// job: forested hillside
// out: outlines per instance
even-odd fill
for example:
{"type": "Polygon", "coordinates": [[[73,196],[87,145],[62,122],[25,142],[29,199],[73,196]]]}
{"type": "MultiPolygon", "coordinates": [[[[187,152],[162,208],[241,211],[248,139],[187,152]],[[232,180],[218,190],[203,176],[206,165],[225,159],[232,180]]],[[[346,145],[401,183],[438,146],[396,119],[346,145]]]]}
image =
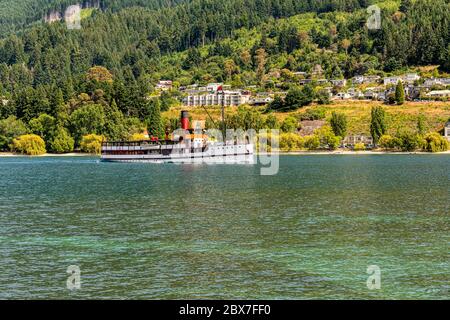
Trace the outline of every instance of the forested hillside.
{"type": "MultiPolygon", "coordinates": [[[[175,97],[167,95],[151,100],[145,99],[153,92],[155,84],[162,79],[174,80],[176,85],[185,85],[193,83],[225,82],[234,86],[256,85],[263,90],[271,84],[272,74],[282,70],[311,72],[319,64],[326,78],[342,78],[364,73],[381,74],[395,72],[419,65],[439,65],[441,70],[450,71],[450,0],[425,0],[377,1],[382,9],[382,29],[373,31],[368,30],[366,6],[372,1],[360,0],[324,0],[320,1],[300,0],[194,0],[185,2],[169,1],[105,1],[101,2],[104,9],[83,20],[81,30],[68,30],[64,23],[36,24],[17,35],[12,34],[0,41],[0,94],[8,103],[0,107],[0,119],[14,116],[28,123],[44,113],[61,121],[61,125],[71,130],[71,135],[80,136],[79,131],[104,134],[110,139],[120,139],[129,134],[129,118],[134,125],[149,118],[156,104],[164,110],[173,102],[175,97]],[[99,116],[120,123],[94,126],[88,130],[70,118],[80,110],[86,113],[77,117],[99,116]],[[131,4],[141,4],[148,7],[127,7],[131,4]],[[107,116],[113,114],[117,120],[107,116]]],[[[50,9],[53,2],[44,1],[50,9]]],[[[282,71],[282,77],[290,76],[282,71]]]]}
{"type": "Polygon", "coordinates": [[[81,1],[65,0],[0,0],[0,39],[11,32],[20,31],[32,24],[42,20],[43,16],[51,12],[55,11],[59,12],[63,16],[66,8],[71,5],[79,4],[83,7],[93,6],[97,6],[103,10],[108,10],[114,12],[126,7],[136,6],[145,7],[151,9],[157,9],[163,7],[169,7],[177,4],[185,0],[85,0],[81,1]]]}

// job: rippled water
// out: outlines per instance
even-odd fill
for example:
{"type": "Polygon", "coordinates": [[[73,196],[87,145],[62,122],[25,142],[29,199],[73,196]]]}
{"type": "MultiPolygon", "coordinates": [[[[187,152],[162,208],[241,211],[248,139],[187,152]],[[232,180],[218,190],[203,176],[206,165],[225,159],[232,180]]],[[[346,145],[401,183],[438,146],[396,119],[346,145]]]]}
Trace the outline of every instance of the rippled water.
{"type": "Polygon", "coordinates": [[[368,156],[283,156],[277,176],[259,176],[259,166],[236,165],[111,164],[99,162],[93,158],[0,158],[0,298],[134,298],[138,299],[221,298],[277,299],[346,298],[450,298],[450,188],[450,155],[372,155],[368,156]],[[81,269],[81,290],[69,291],[66,287],[68,265],[78,265],[81,269]],[[381,269],[381,290],[367,290],[368,265],[378,265],[381,269]]]}

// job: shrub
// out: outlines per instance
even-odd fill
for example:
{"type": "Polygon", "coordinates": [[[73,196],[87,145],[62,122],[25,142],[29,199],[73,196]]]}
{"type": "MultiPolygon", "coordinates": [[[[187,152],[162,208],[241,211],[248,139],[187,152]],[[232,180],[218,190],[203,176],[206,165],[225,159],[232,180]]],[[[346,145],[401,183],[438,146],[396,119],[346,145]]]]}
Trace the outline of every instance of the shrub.
{"type": "Polygon", "coordinates": [[[406,151],[411,152],[409,151],[414,151],[420,148],[420,143],[419,139],[417,135],[412,133],[405,132],[400,134],[397,138],[399,139],[400,144],[399,146],[402,151],[406,151]]]}
{"type": "Polygon", "coordinates": [[[148,139],[144,134],[140,133],[134,133],[134,135],[133,133],[129,139],[131,141],[141,141],[148,140],[148,139]]]}
{"type": "Polygon", "coordinates": [[[40,155],[46,153],[45,142],[40,136],[32,134],[28,134],[26,135],[22,135],[18,137],[13,140],[13,150],[19,153],[30,155],[40,155]]]}
{"type": "Polygon", "coordinates": [[[447,151],[449,147],[449,143],[447,139],[437,133],[430,133],[425,136],[425,150],[429,152],[442,152],[447,151]]]}
{"type": "Polygon", "coordinates": [[[302,137],[295,133],[282,133],[280,139],[280,149],[283,151],[292,151],[301,150],[304,146],[304,140],[302,137]]]}
{"type": "Polygon", "coordinates": [[[65,153],[72,152],[74,149],[74,139],[72,138],[67,130],[63,128],[58,128],[55,133],[55,137],[54,138],[50,143],[50,147],[52,152],[59,153],[65,153]]]}
{"type": "Polygon", "coordinates": [[[320,146],[320,140],[318,136],[314,135],[310,136],[306,136],[304,139],[304,146],[309,150],[315,150],[319,148],[320,146]]]}
{"type": "Polygon", "coordinates": [[[343,138],[346,136],[347,128],[347,119],[345,115],[340,113],[337,113],[333,111],[332,116],[330,122],[332,129],[335,135],[343,138]]]}
{"type": "Polygon", "coordinates": [[[291,116],[288,116],[283,122],[281,126],[281,130],[284,132],[293,132],[297,130],[298,126],[298,120],[295,118],[291,116]]]}
{"type": "Polygon", "coordinates": [[[301,121],[310,120],[321,120],[326,118],[325,110],[321,108],[317,108],[315,109],[309,109],[299,117],[301,121]]]}
{"type": "Polygon", "coordinates": [[[354,150],[357,151],[364,151],[365,149],[365,144],[363,143],[356,143],[354,147],[354,150]]]}
{"type": "Polygon", "coordinates": [[[96,154],[100,154],[101,152],[101,146],[103,141],[106,139],[102,136],[94,134],[91,134],[83,136],[81,141],[80,146],[81,151],[88,153],[96,154]]]}
{"type": "Polygon", "coordinates": [[[314,134],[318,136],[320,143],[320,145],[331,150],[336,150],[339,146],[341,141],[341,137],[335,135],[330,127],[325,126],[321,128],[316,130],[314,134]]]}

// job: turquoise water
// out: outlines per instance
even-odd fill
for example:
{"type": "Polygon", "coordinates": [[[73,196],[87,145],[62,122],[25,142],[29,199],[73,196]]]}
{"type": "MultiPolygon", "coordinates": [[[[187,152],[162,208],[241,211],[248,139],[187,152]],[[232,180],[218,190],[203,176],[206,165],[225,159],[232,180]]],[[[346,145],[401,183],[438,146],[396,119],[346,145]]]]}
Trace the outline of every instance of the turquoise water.
{"type": "Polygon", "coordinates": [[[234,165],[115,164],[98,162],[96,158],[0,158],[0,299],[23,298],[57,299],[88,298],[140,299],[221,298],[252,299],[398,299],[403,298],[450,299],[450,155],[401,155],[315,156],[282,156],[278,176],[259,176],[259,166],[234,165]],[[66,286],[68,265],[78,265],[81,270],[81,289],[70,292],[66,286]],[[381,290],[369,290],[366,285],[368,265],[378,265],[381,270],[381,290]]]}

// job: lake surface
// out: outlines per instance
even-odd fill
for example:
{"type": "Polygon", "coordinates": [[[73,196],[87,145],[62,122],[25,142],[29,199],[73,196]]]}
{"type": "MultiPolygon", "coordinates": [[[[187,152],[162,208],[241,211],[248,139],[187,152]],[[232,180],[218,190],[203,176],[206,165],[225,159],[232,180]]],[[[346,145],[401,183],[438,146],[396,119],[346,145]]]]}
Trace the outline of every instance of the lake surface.
{"type": "Polygon", "coordinates": [[[281,156],[279,173],[274,176],[260,176],[260,166],[237,165],[112,164],[99,162],[96,158],[0,158],[0,299],[24,298],[55,299],[95,298],[134,299],[228,298],[237,299],[397,299],[401,298],[450,299],[450,155],[395,155],[313,156],[281,156]],[[66,288],[67,268],[72,264],[81,268],[81,289],[72,291],[66,288]],[[377,265],[381,270],[381,290],[369,290],[366,286],[368,265],[377,265]]]}

